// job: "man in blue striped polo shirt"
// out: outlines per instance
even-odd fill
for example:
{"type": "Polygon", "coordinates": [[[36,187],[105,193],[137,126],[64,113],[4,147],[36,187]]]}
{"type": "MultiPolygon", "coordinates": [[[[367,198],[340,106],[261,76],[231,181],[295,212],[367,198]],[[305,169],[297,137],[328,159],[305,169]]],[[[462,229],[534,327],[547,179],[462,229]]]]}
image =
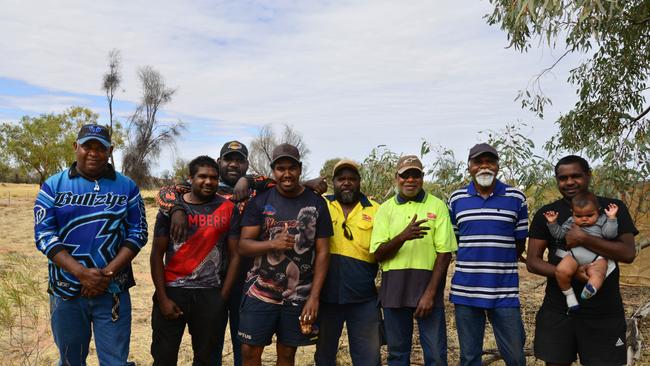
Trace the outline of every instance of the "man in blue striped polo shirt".
{"type": "Polygon", "coordinates": [[[455,304],[455,317],[461,356],[461,365],[480,365],[486,315],[492,324],[499,351],[507,365],[525,365],[524,347],[525,335],[520,313],[518,269],[517,260],[524,251],[528,225],[528,217],[526,197],[520,190],[505,184],[496,178],[499,168],[497,151],[490,145],[483,143],[476,145],[470,150],[468,168],[472,181],[469,185],[456,191],[450,196],[449,205],[451,220],[458,239],[458,249],[456,267],[451,286],[450,301],[455,304]]]}

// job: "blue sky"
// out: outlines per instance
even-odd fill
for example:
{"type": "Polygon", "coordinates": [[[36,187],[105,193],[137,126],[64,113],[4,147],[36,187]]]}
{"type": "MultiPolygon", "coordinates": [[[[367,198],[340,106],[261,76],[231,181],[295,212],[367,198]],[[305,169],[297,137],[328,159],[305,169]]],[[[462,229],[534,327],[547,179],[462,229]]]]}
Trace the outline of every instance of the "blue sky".
{"type": "Polygon", "coordinates": [[[551,64],[564,50],[535,49],[523,54],[507,48],[507,36],[496,27],[489,27],[482,17],[491,10],[487,1],[434,2],[429,0],[398,1],[199,1],[29,2],[0,0],[0,50],[4,56],[0,66],[0,121],[17,121],[21,116],[57,112],[74,105],[86,106],[106,118],[108,109],[101,88],[102,75],[107,69],[107,54],[113,47],[120,50],[122,57],[123,90],[117,94],[116,109],[118,119],[126,123],[138,100],[137,68],[149,64],[164,75],[168,85],[178,89],[173,101],[164,108],[163,120],[182,120],[189,126],[174,150],[163,153],[155,172],[169,168],[176,157],[189,159],[202,153],[216,156],[222,143],[233,138],[248,144],[262,124],[270,123],[279,130],[286,122],[302,133],[312,153],[307,157],[312,172],[317,172],[324,161],[334,156],[362,160],[372,148],[382,143],[398,153],[417,153],[422,140],[452,148],[462,160],[471,146],[482,139],[477,131],[502,129],[508,122],[522,121],[533,127],[525,130],[539,146],[557,130],[552,121],[570,108],[576,99],[573,89],[566,84],[567,71],[581,56],[568,58],[542,81],[544,90],[554,101],[542,122],[521,108],[514,96],[540,71],[551,64]]]}

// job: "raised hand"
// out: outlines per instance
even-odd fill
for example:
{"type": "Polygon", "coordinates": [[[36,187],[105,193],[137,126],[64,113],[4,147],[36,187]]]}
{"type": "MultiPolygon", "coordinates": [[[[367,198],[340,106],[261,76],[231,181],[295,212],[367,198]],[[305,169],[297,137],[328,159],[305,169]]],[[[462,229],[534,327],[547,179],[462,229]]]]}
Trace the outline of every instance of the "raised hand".
{"type": "Polygon", "coordinates": [[[547,211],[543,213],[544,217],[546,218],[548,223],[553,224],[557,222],[558,214],[558,212],[554,211],[547,211]]]}
{"type": "Polygon", "coordinates": [[[423,238],[427,233],[426,231],[430,230],[430,227],[426,226],[420,226],[429,220],[425,219],[417,221],[417,215],[414,215],[412,219],[405,229],[399,234],[400,238],[404,241],[423,238]]]}
{"type": "Polygon", "coordinates": [[[288,225],[289,224],[285,223],[283,231],[276,235],[272,241],[272,248],[276,250],[288,250],[293,248],[295,243],[295,235],[289,234],[288,229],[288,225]]]}
{"type": "Polygon", "coordinates": [[[616,204],[612,203],[610,203],[606,209],[605,207],[605,212],[607,217],[610,219],[616,219],[616,216],[618,211],[618,207],[616,204]]]}

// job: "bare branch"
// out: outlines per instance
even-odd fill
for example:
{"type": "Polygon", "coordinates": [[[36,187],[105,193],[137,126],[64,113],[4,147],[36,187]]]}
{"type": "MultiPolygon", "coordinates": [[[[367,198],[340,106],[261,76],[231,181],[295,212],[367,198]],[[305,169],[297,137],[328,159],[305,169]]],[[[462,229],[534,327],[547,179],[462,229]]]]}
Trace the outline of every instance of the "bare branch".
{"type": "Polygon", "coordinates": [[[570,52],[571,54],[571,50],[566,50],[551,66],[542,70],[537,76],[534,81],[534,82],[538,82],[542,76],[548,72],[549,72],[554,69],[556,65],[558,65],[560,61],[564,59],[570,52]]]}
{"type": "Polygon", "coordinates": [[[648,106],[641,114],[631,120],[632,123],[638,122],[641,119],[649,113],[650,113],[650,106],[648,106]]]}
{"type": "Polygon", "coordinates": [[[167,87],[161,74],[148,65],[138,70],[138,75],[142,84],[142,94],[141,101],[130,119],[129,132],[129,142],[123,158],[123,172],[135,180],[141,186],[145,185],[149,177],[150,167],[158,158],[163,147],[167,146],[174,149],[176,138],[181,134],[185,127],[182,121],[169,124],[163,124],[158,119],[157,114],[161,107],[170,102],[176,90],[167,87]]]}

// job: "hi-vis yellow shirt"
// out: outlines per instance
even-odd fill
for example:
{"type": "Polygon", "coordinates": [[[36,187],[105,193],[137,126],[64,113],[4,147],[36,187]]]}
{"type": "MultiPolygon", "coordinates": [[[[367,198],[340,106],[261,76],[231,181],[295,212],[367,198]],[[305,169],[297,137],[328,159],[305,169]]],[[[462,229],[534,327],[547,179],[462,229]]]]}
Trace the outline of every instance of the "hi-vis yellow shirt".
{"type": "Polygon", "coordinates": [[[422,190],[414,200],[406,201],[397,195],[383,203],[378,210],[374,227],[370,252],[374,253],[380,245],[385,244],[403,231],[409,224],[414,215],[417,215],[417,220],[427,219],[422,225],[430,228],[423,238],[410,240],[404,243],[395,256],[381,263],[382,271],[414,269],[432,270],[438,252],[452,252],[457,250],[456,238],[452,227],[448,209],[445,203],[436,197],[423,191],[422,190]]]}
{"type": "Polygon", "coordinates": [[[321,301],[326,303],[341,304],[360,303],[370,301],[377,302],[377,293],[375,282],[378,267],[373,254],[369,254],[369,250],[375,215],[379,206],[376,202],[369,200],[365,195],[361,194],[359,202],[348,215],[346,220],[340,203],[336,201],[335,196],[325,196],[332,221],[334,234],[330,239],[330,259],[328,273],[321,294],[321,301]],[[348,233],[347,238],[345,233],[344,222],[348,233]]]}
{"type": "Polygon", "coordinates": [[[333,226],[334,234],[330,239],[330,253],[349,257],[371,263],[375,263],[374,255],[369,253],[372,232],[375,215],[379,205],[378,203],[369,199],[365,196],[361,194],[360,201],[348,215],[346,220],[342,207],[332,194],[331,196],[325,196],[327,202],[333,226]],[[352,235],[353,241],[345,237],[343,225],[344,221],[347,228],[352,235]]]}

